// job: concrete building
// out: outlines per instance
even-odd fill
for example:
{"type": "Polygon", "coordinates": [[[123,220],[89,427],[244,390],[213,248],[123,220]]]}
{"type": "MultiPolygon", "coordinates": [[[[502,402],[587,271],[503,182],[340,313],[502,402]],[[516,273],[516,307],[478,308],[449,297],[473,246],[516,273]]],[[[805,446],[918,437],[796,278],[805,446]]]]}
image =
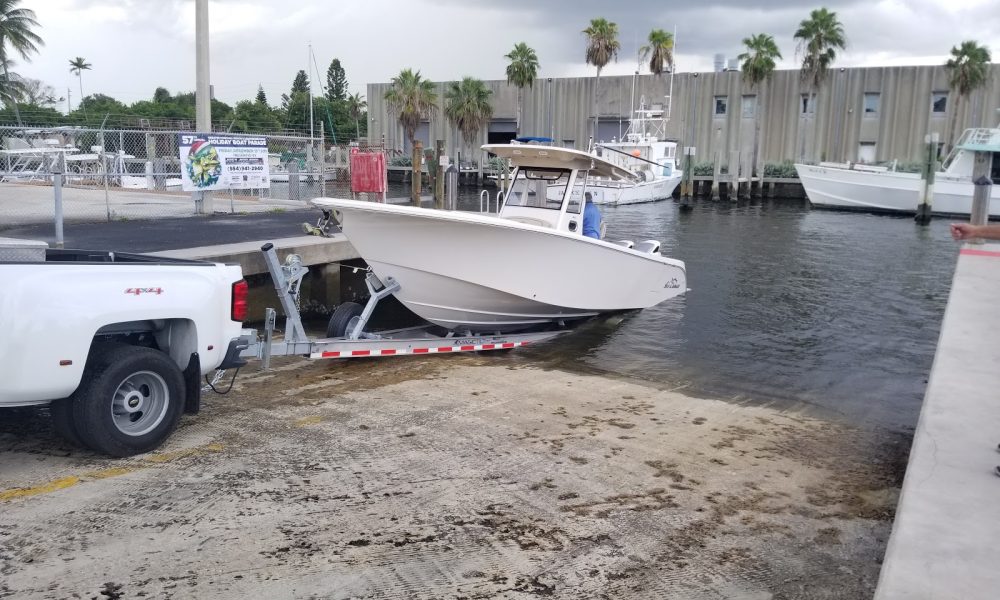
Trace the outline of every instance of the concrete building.
{"type": "MultiPolygon", "coordinates": [[[[734,151],[750,157],[759,113],[761,163],[797,159],[872,162],[917,160],[926,132],[938,132],[943,144],[953,139],[952,117],[957,108],[956,132],[972,126],[996,126],[1000,116],[1000,65],[993,65],[988,85],[962,100],[949,90],[947,73],[942,65],[893,67],[835,68],[817,94],[813,106],[808,106],[809,89],[801,82],[799,70],[776,71],[771,80],[755,88],[744,82],[739,71],[675,74],[667,136],[697,148],[697,161],[709,161],[720,151],[724,161],[734,151]]],[[[522,135],[551,137],[559,144],[583,149],[587,148],[595,77],[540,79],[524,91],[522,135]]],[[[478,160],[480,143],[508,141],[515,133],[517,89],[502,79],[485,82],[493,92],[494,117],[487,130],[481,131],[475,153],[443,115],[445,83],[437,84],[438,108],[415,134],[427,146],[437,139],[445,139],[448,155],[455,156],[456,148],[478,160]]],[[[667,105],[670,75],[601,76],[598,97],[599,125],[597,139],[608,141],[627,130],[634,78],[636,101],[667,105]]],[[[402,151],[411,147],[396,117],[388,112],[384,96],[388,83],[368,84],[369,132],[372,140],[384,137],[388,147],[402,151]]]]}

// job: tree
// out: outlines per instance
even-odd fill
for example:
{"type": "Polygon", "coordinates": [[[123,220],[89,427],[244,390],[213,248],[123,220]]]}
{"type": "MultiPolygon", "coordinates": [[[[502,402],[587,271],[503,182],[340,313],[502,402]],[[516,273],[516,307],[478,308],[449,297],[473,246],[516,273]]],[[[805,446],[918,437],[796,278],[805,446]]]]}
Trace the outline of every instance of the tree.
{"type": "Polygon", "coordinates": [[[742,79],[752,87],[762,90],[755,105],[754,154],[751,167],[759,173],[759,132],[762,119],[761,114],[764,108],[762,83],[770,80],[776,67],[776,60],[783,58],[773,37],[767,34],[755,34],[742,40],[746,50],[737,57],[741,62],[742,79]]]}
{"type": "Polygon", "coordinates": [[[263,85],[259,85],[255,100],[257,103],[266,106],[268,105],[267,98],[264,90],[262,86],[263,85]]]}
{"type": "Polygon", "coordinates": [[[57,103],[62,102],[65,98],[56,96],[55,89],[51,86],[38,79],[21,78],[21,97],[20,102],[36,107],[53,108],[57,103]]]}
{"type": "MultiPolygon", "coordinates": [[[[43,40],[32,30],[40,25],[35,19],[35,14],[32,10],[18,7],[22,0],[0,0],[0,63],[3,67],[4,87],[10,90],[14,84],[10,76],[7,60],[11,58],[11,53],[16,53],[26,61],[30,61],[30,55],[37,52],[40,45],[44,45],[43,40]]],[[[13,107],[15,117],[19,126],[23,124],[15,101],[13,107]]]]}
{"type": "Polygon", "coordinates": [[[170,103],[173,99],[169,91],[165,88],[161,87],[157,87],[154,92],[153,97],[153,103],[170,103]]]}
{"type": "Polygon", "coordinates": [[[661,75],[665,70],[673,70],[673,47],[674,45],[673,34],[660,29],[655,29],[650,32],[648,39],[648,44],[641,47],[640,50],[641,60],[645,60],[648,55],[650,60],[649,65],[650,71],[657,76],[661,75]]]}
{"type": "MultiPolygon", "coordinates": [[[[949,79],[949,85],[952,91],[956,93],[959,99],[964,99],[966,104],[972,92],[984,86],[989,78],[991,59],[991,54],[986,46],[981,46],[974,40],[962,41],[962,45],[951,48],[951,57],[945,64],[949,79]]],[[[951,134],[952,144],[956,143],[959,135],[957,128],[958,101],[951,106],[951,134]]]]}
{"type": "Polygon", "coordinates": [[[620,46],[618,39],[618,27],[616,23],[610,22],[603,18],[591,19],[590,25],[583,32],[587,37],[586,62],[596,67],[596,77],[593,95],[593,107],[594,121],[591,136],[596,138],[597,132],[598,111],[597,104],[597,93],[599,85],[599,79],[601,71],[612,59],[616,59],[620,46]]]}
{"type": "Polygon", "coordinates": [[[256,133],[275,132],[282,129],[281,122],[270,107],[265,102],[244,100],[237,103],[234,112],[234,121],[232,129],[237,132],[252,132],[256,133]]]}
{"type": "Polygon", "coordinates": [[[83,109],[85,119],[86,117],[86,108],[82,104],[82,99],[84,98],[82,82],[82,70],[90,70],[92,65],[83,58],[79,56],[69,61],[71,67],[69,72],[74,73],[78,76],[81,96],[81,106],[83,109]]]}
{"type": "Polygon", "coordinates": [[[486,87],[483,81],[470,77],[465,77],[459,82],[452,82],[445,93],[445,114],[452,123],[459,129],[466,144],[471,145],[475,143],[475,138],[489,123],[493,114],[493,107],[491,103],[492,91],[486,87]]]}
{"type": "Polygon", "coordinates": [[[291,90],[291,94],[293,97],[295,93],[309,93],[310,89],[310,83],[307,75],[304,70],[299,70],[294,78],[291,90]]]}
{"type": "MultiPolygon", "coordinates": [[[[18,111],[17,103],[22,101],[24,94],[24,79],[16,73],[10,70],[14,65],[14,61],[6,58],[3,62],[4,71],[5,75],[3,80],[0,80],[0,100],[6,108],[15,112],[18,111]]],[[[19,113],[15,122],[19,123],[19,113]]]]}
{"type": "Polygon", "coordinates": [[[366,115],[367,103],[363,96],[358,93],[355,93],[347,98],[346,102],[349,115],[354,119],[356,127],[356,134],[359,139],[361,136],[360,125],[361,116],[366,115]]]}
{"type": "MultiPolygon", "coordinates": [[[[836,58],[836,49],[845,50],[846,42],[843,27],[835,13],[824,8],[812,10],[809,18],[802,21],[793,37],[798,41],[797,52],[802,54],[801,80],[807,84],[809,91],[809,100],[805,107],[806,118],[812,113],[814,119],[816,113],[814,103],[816,94],[827,76],[829,70],[836,58]]],[[[805,128],[803,128],[802,145],[800,156],[805,155],[805,128]]]]}
{"type": "Polygon", "coordinates": [[[341,65],[340,59],[334,58],[330,64],[326,75],[327,81],[327,86],[326,97],[332,102],[339,102],[347,99],[347,83],[345,70],[341,65]]]}
{"type": "Polygon", "coordinates": [[[513,50],[504,57],[510,61],[506,69],[507,82],[514,85],[518,88],[516,126],[516,131],[520,134],[522,115],[523,91],[524,87],[532,87],[540,67],[536,52],[525,43],[521,42],[515,44],[513,50]]]}
{"type": "Polygon", "coordinates": [[[415,132],[421,121],[433,110],[437,108],[437,96],[434,90],[434,83],[422,78],[419,71],[415,73],[410,69],[403,69],[399,74],[391,80],[391,88],[386,91],[384,96],[389,108],[397,117],[412,145],[415,145],[415,132]]]}

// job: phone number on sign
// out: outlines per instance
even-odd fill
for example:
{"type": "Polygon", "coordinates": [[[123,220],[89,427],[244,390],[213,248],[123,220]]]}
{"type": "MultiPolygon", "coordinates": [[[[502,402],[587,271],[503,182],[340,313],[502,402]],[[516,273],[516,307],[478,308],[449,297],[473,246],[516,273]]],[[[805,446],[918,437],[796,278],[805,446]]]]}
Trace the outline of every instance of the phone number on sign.
{"type": "Polygon", "coordinates": [[[254,165],[234,165],[229,167],[229,170],[233,172],[242,172],[263,171],[264,167],[260,165],[252,166],[254,165]]]}

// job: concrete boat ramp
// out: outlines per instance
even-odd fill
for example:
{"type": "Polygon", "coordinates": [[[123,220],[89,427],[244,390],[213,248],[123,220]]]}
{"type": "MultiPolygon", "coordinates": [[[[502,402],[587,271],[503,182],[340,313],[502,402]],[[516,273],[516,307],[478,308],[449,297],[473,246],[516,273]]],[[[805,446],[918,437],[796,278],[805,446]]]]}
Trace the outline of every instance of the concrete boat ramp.
{"type": "Polygon", "coordinates": [[[912,448],[899,503],[876,594],[876,600],[1000,599],[1000,478],[992,471],[1000,462],[1000,316],[1000,244],[966,245],[960,253],[930,378],[912,448]]]}

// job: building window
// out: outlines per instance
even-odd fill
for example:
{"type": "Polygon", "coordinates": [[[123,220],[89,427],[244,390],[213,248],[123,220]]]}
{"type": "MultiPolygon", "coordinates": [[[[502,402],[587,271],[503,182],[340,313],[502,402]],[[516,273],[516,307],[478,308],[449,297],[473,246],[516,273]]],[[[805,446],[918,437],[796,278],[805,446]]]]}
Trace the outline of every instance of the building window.
{"type": "Polygon", "coordinates": [[[932,92],[932,114],[946,114],[948,94],[947,92],[932,92]]]}
{"type": "Polygon", "coordinates": [[[878,116],[880,105],[880,93],[865,93],[863,100],[863,112],[864,116],[878,116]]]}
{"type": "Polygon", "coordinates": [[[809,94],[802,94],[801,99],[801,114],[805,115],[814,113],[815,107],[815,99],[811,98],[809,94]]]}
{"type": "Polygon", "coordinates": [[[727,110],[728,98],[725,96],[716,96],[714,99],[714,114],[717,116],[723,116],[727,114],[727,110]]]}
{"type": "Polygon", "coordinates": [[[754,118],[756,110],[756,96],[752,95],[743,95],[741,102],[741,112],[743,118],[754,118]]]}

